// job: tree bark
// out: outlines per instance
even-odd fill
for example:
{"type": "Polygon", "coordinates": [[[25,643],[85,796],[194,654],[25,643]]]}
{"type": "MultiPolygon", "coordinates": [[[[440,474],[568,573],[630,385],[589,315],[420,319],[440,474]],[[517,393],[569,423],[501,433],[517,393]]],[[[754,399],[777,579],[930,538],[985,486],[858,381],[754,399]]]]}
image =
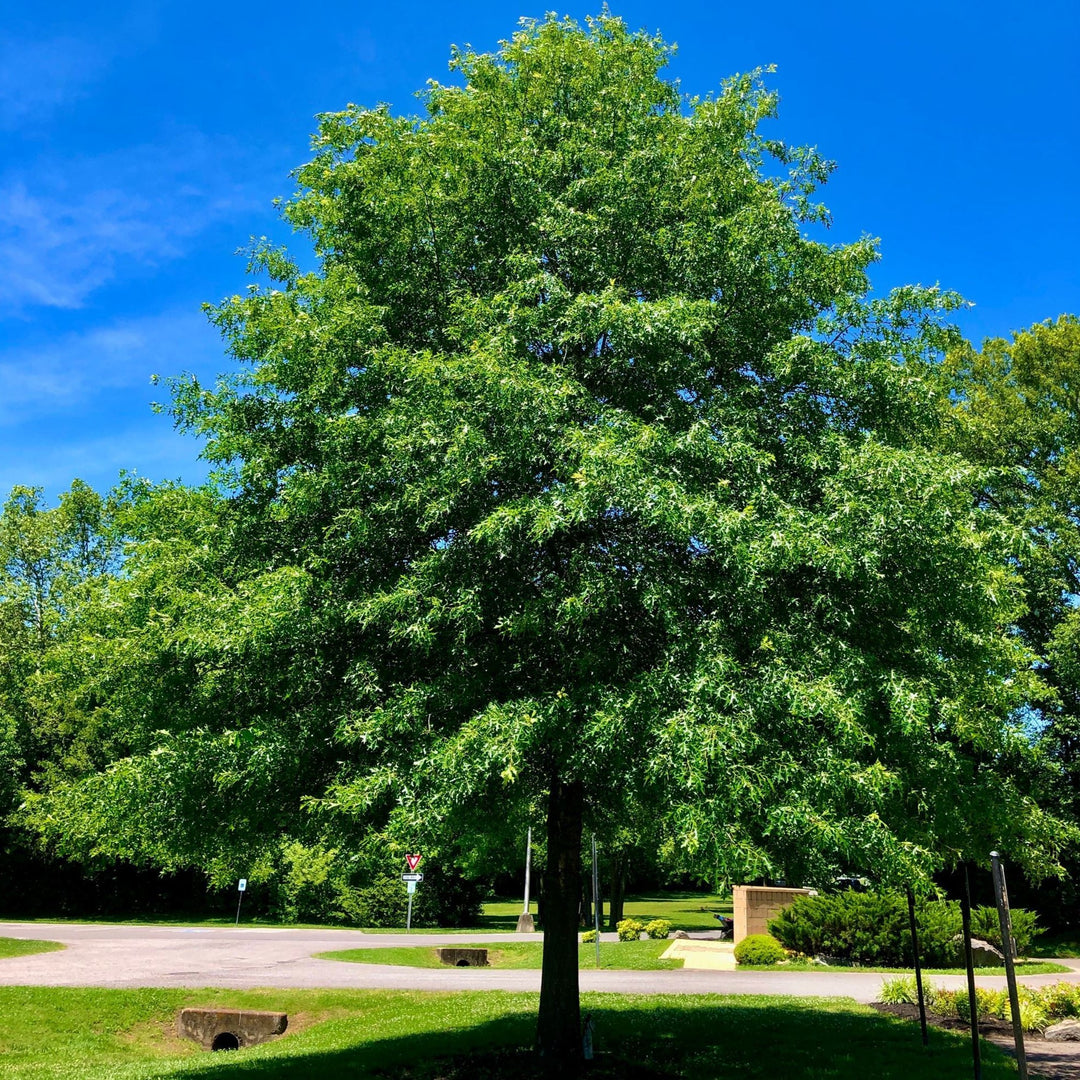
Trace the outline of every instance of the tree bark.
{"type": "Polygon", "coordinates": [[[582,893],[581,850],[583,795],[581,784],[565,784],[557,777],[552,780],[548,810],[547,862],[544,873],[545,919],[541,986],[537,1034],[538,1051],[553,1070],[562,1075],[572,1075],[580,1066],[582,1059],[578,967],[578,911],[582,893]]]}

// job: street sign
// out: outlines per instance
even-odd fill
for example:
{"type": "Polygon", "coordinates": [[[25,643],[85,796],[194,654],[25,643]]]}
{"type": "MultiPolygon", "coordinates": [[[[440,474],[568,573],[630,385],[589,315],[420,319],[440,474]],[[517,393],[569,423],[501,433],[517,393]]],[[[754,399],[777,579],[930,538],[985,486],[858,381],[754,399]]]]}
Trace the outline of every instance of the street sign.
{"type": "Polygon", "coordinates": [[[407,893],[411,895],[415,893],[416,889],[416,881],[411,880],[406,883],[407,885],[407,893]]]}
{"type": "Polygon", "coordinates": [[[406,854],[405,858],[410,871],[415,871],[421,861],[422,857],[420,854],[406,854]]]}
{"type": "Polygon", "coordinates": [[[247,879],[241,878],[238,883],[238,901],[235,925],[239,926],[240,911],[244,894],[247,886],[247,879]]]}
{"type": "Polygon", "coordinates": [[[414,883],[423,881],[424,877],[422,873],[404,873],[401,878],[404,882],[412,884],[414,883]]]}

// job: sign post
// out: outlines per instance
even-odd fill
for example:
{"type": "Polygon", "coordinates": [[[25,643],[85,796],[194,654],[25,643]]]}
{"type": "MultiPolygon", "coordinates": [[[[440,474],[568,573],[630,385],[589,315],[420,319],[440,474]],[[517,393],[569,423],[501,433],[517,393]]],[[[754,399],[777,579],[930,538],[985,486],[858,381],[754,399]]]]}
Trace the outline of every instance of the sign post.
{"type": "Polygon", "coordinates": [[[423,874],[415,871],[422,858],[421,854],[406,854],[405,858],[408,868],[408,872],[402,874],[402,880],[406,885],[408,898],[406,928],[407,933],[411,933],[411,916],[414,896],[417,883],[423,881],[423,874]]]}
{"type": "MultiPolygon", "coordinates": [[[[596,834],[592,834],[592,886],[594,917],[596,964],[598,969],[600,965],[600,941],[599,937],[600,927],[600,903],[598,873],[596,834]]],[[[591,1054],[591,1039],[590,1037],[589,1050],[591,1054]]]]}
{"type": "Polygon", "coordinates": [[[247,879],[241,878],[238,883],[238,903],[235,926],[238,926],[242,901],[247,885],[247,879]]]}
{"type": "Polygon", "coordinates": [[[1002,949],[1004,956],[1018,1070],[1021,1080],[1027,1080],[1028,1075],[1023,1026],[1021,1019],[1014,962],[1016,947],[1012,931],[1011,916],[1003,866],[1000,854],[996,851],[990,851],[996,907],[998,912],[1002,949]]]}

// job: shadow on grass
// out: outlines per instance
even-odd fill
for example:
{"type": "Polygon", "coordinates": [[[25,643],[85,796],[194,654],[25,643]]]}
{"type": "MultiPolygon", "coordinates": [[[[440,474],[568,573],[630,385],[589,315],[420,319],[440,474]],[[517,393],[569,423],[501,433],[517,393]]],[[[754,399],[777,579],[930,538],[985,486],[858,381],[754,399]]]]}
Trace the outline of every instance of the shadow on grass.
{"type": "MultiPolygon", "coordinates": [[[[916,1025],[847,1002],[752,998],[585,995],[582,1008],[594,1015],[599,1062],[593,1073],[603,1077],[712,1078],[784,1078],[788,1080],[861,1080],[869,1074],[885,1080],[923,1080],[966,1075],[970,1068],[970,1042],[962,1035],[932,1030],[930,1047],[923,1048],[916,1025]]],[[[491,1051],[529,1045],[534,1031],[534,1005],[517,999],[504,1014],[464,1026],[448,1012],[445,1029],[439,1030],[439,1012],[454,1008],[449,997],[427,1012],[429,1029],[393,1038],[366,1039],[363,1015],[326,1023],[264,1049],[187,1062],[182,1074],[223,1079],[239,1075],[286,1080],[338,1077],[384,1077],[390,1080],[469,1080],[515,1080],[532,1076],[528,1063],[511,1055],[489,1056],[491,1051]]],[[[988,1080],[1015,1076],[1015,1067],[998,1050],[984,1043],[983,1076],[988,1080]]],[[[152,1074],[161,1080],[178,1073],[162,1070],[152,1074]]]]}

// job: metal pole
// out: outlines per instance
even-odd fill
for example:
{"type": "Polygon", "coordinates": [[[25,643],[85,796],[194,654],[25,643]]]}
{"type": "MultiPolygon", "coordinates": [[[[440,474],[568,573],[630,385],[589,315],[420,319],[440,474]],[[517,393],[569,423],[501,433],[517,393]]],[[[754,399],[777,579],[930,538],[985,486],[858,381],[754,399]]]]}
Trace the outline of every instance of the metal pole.
{"type": "Polygon", "coordinates": [[[1015,943],[1013,938],[1005,877],[1000,855],[996,850],[990,853],[992,868],[996,907],[997,906],[1008,988],[1018,1070],[1021,1080],[1027,1080],[1028,1074],[1024,1041],[1023,1025],[1021,1019],[1014,963],[1015,943]]]}
{"type": "Polygon", "coordinates": [[[529,826],[527,840],[527,849],[525,875],[525,884],[523,913],[529,913],[530,895],[531,848],[531,828],[529,826]]]}
{"type": "Polygon", "coordinates": [[[238,926],[242,901],[244,892],[240,890],[239,895],[238,904],[236,916],[236,920],[235,925],[238,926]]]}
{"type": "Polygon", "coordinates": [[[961,899],[962,931],[967,981],[974,1075],[974,1080],[981,1080],[981,1056],[978,1027],[977,999],[975,990],[973,957],[971,943],[970,904],[970,891],[967,866],[965,864],[965,889],[961,899]]]}
{"type": "Polygon", "coordinates": [[[409,891],[408,896],[407,919],[406,933],[411,933],[411,914],[413,903],[413,892],[409,891]]]}
{"type": "Polygon", "coordinates": [[[600,924],[599,901],[597,855],[597,848],[595,834],[592,834],[592,875],[595,941],[596,967],[600,968],[600,941],[599,936],[600,924]]]}
{"type": "Polygon", "coordinates": [[[928,1045],[928,1036],[925,1003],[915,910],[915,902],[913,890],[909,885],[907,892],[910,928],[913,952],[916,983],[923,1045],[928,1045]]]}

